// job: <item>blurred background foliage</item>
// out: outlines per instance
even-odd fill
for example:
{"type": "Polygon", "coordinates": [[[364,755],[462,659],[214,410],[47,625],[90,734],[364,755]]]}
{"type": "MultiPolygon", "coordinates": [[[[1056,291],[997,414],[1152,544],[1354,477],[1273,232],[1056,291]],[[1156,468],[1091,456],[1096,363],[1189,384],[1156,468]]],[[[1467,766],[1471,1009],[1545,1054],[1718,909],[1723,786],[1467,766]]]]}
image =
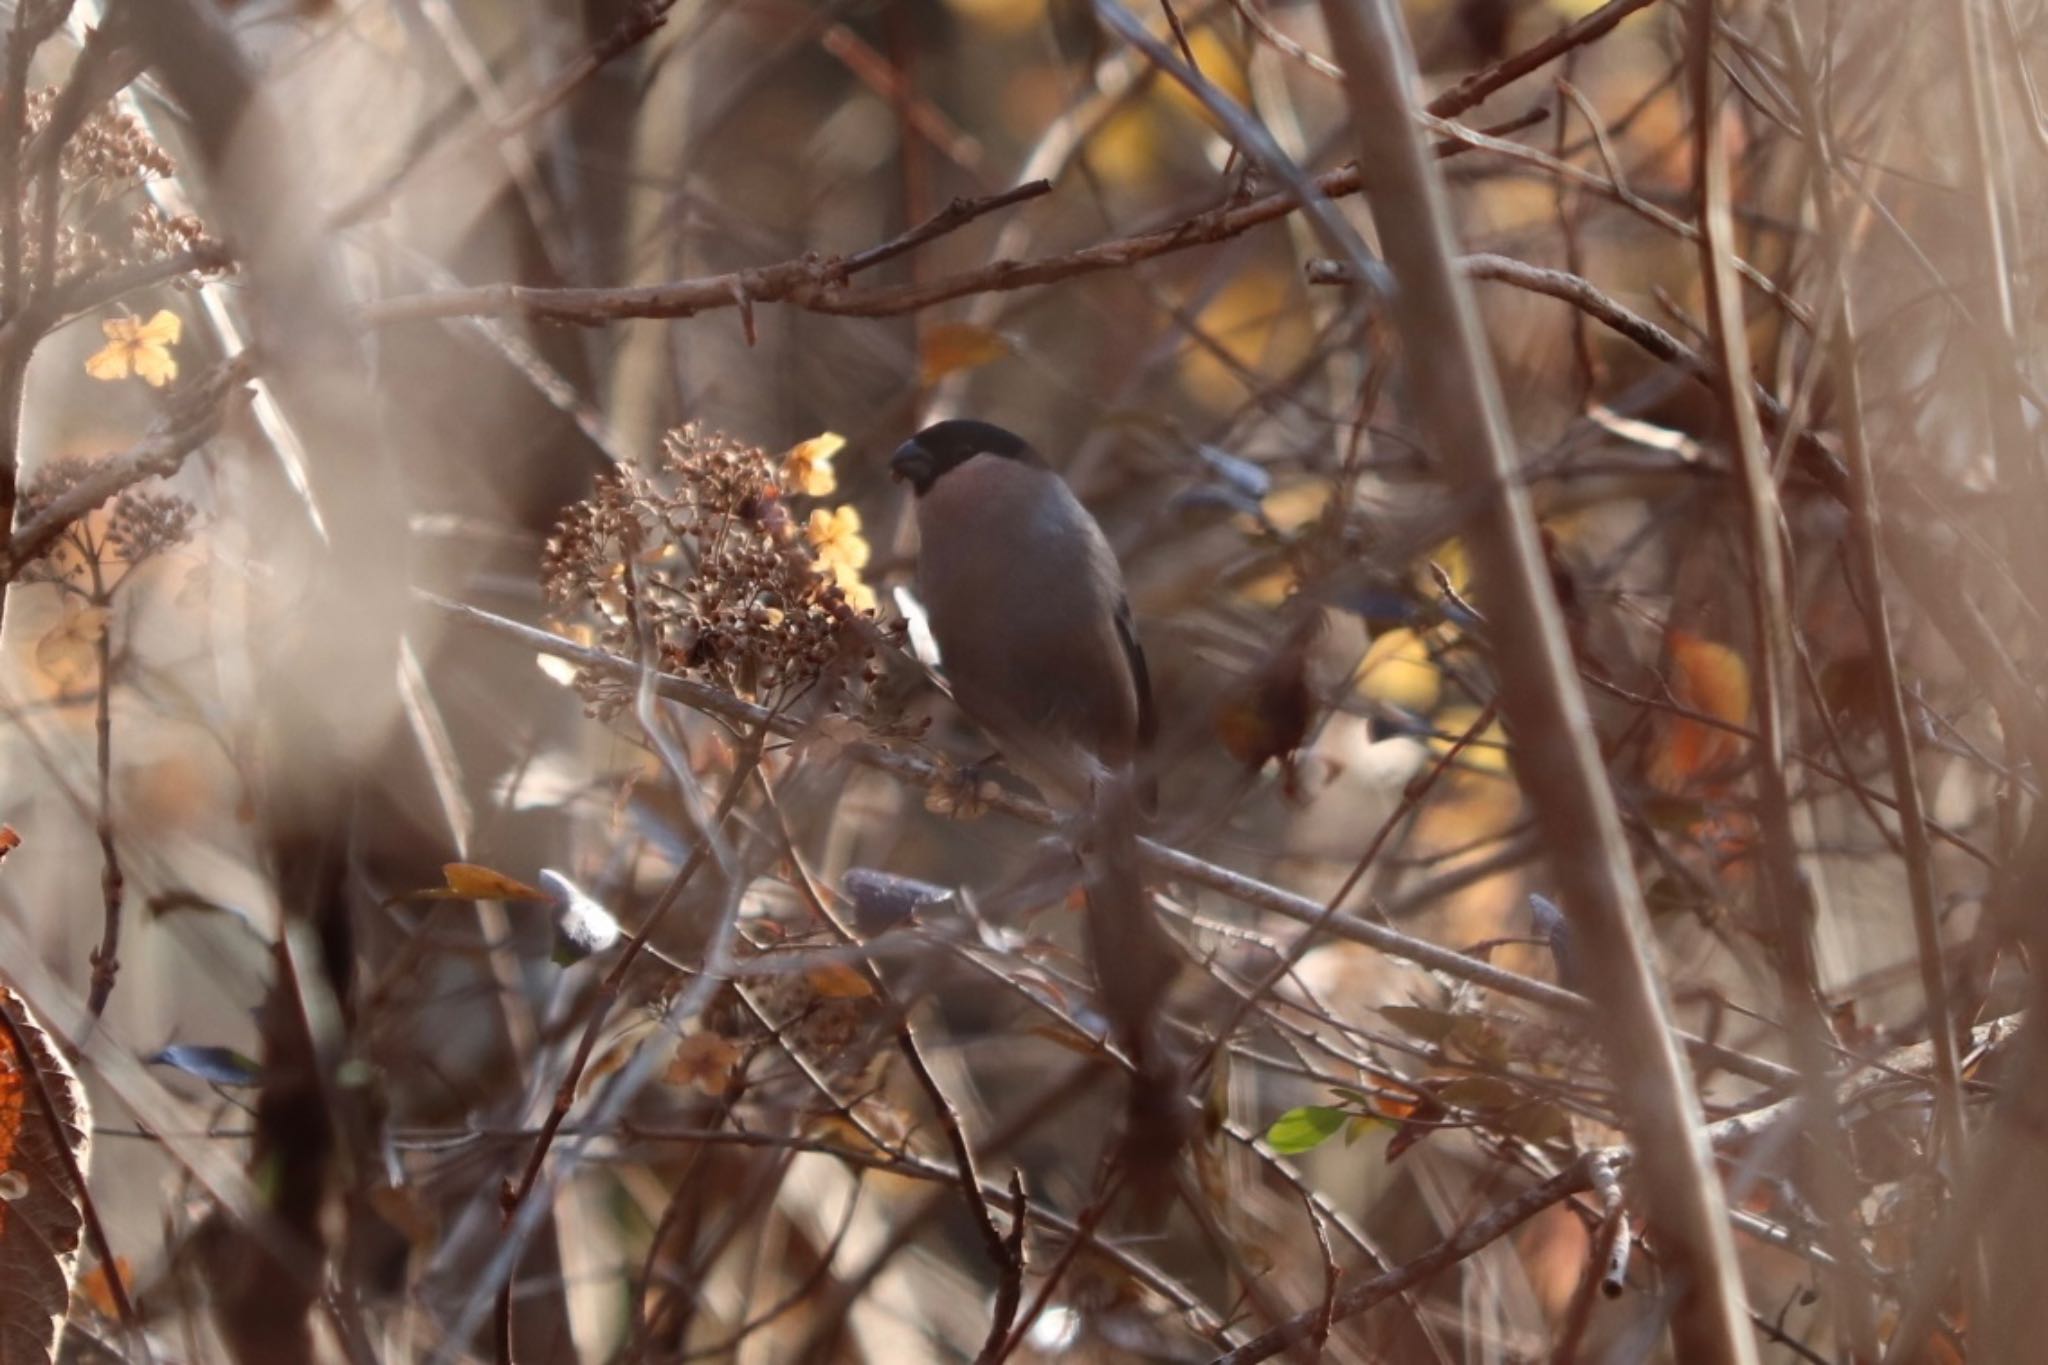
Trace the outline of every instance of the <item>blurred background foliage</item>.
{"type": "MultiPolygon", "coordinates": [[[[1103,1196],[1119,1111],[1066,876],[958,767],[986,745],[929,684],[897,632],[915,544],[888,453],[928,419],[965,414],[1024,433],[1097,514],[1122,558],[1164,715],[1165,843],[1372,922],[1541,980],[1556,979],[1568,932],[1530,910],[1553,889],[1521,787],[1463,534],[1476,494],[1446,484],[1420,436],[1398,345],[1369,289],[1322,282],[1324,249],[1296,214],[1216,232],[1220,216],[1278,192],[1226,129],[1076,0],[247,0],[218,6],[314,205],[366,363],[379,456],[328,477],[380,481],[400,519],[329,557],[289,412],[223,399],[218,432],[161,487],[190,507],[176,534],[126,556],[118,501],[71,527],[73,567],[121,561],[118,590],[97,573],[18,575],[6,595],[4,908],[40,967],[14,984],[86,996],[114,914],[106,1035],[157,1059],[154,1109],[85,1068],[101,1132],[93,1192],[162,1359],[223,1359],[221,1208],[154,1137],[171,1120],[245,1158],[255,1099],[281,1064],[260,1006],[289,909],[265,804],[334,778],[264,720],[275,684],[252,660],[295,634],[403,639],[375,724],[339,738],[366,776],[334,810],[353,940],[346,1017],[312,1028],[365,1117],[326,1177],[323,1354],[354,1359],[485,1359],[515,1186],[560,1086],[574,1142],[502,1310],[522,1361],[720,1359],[917,1361],[974,1358],[999,1281],[966,1201],[933,1172],[955,1153],[893,1032],[900,1005],[998,1193],[1013,1166],[1039,1209],[1013,1360],[1201,1359],[1316,1305],[1328,1276],[1407,1261],[1534,1178],[1614,1140],[1598,1051],[1554,1016],[1337,935],[1309,939],[1254,993],[1299,931],[1213,887],[1169,878],[1153,889],[1187,955],[1170,1025],[1197,1052],[1207,1124],[1182,1200],[1162,1222],[1103,1196]],[[794,737],[673,707],[655,727],[619,682],[604,720],[588,716],[571,667],[418,598],[377,620],[306,620],[307,584],[402,565],[405,583],[579,643],[632,637],[598,585],[576,602],[543,600],[543,550],[565,510],[622,467],[658,472],[665,432],[696,423],[771,468],[797,525],[858,609],[873,675],[857,704],[791,697],[794,737]],[[961,200],[1050,185],[863,270],[847,288],[944,286],[1000,261],[1059,261],[1047,283],[846,315],[745,296],[683,317],[566,296],[553,320],[530,302],[434,298],[498,283],[596,292],[836,259],[886,243],[961,200]],[[954,893],[909,915],[859,877],[910,876],[954,893]],[[814,903],[837,905],[879,946],[853,971],[814,903]],[[1078,252],[1142,233],[1208,237],[1091,266],[1078,252]],[[737,906],[743,991],[701,975],[737,906]],[[932,784],[848,760],[864,744],[941,767],[932,784]],[[608,1080],[646,1054],[650,1083],[594,1127],[608,1080]],[[597,907],[594,956],[560,952],[564,918],[597,907]],[[662,905],[652,956],[616,971],[628,936],[662,905]]],[[[1809,450],[1838,458],[1843,404],[1816,335],[1841,324],[1810,197],[1801,81],[1820,81],[1848,229],[1863,381],[1858,412],[1891,514],[1927,557],[1888,585],[1962,1029],[2013,1009],[2023,988],[1986,898],[2027,882],[2031,743],[2003,678],[2033,697],[2032,484],[1987,455],[1983,390],[2034,370],[2043,5],[1966,5],[1994,53],[1998,167],[1967,169],[1967,103],[1931,7],[1726,3],[1718,58],[1754,380],[1780,405],[1768,426],[1801,643],[1788,771],[1835,1046],[1867,1055],[1927,1038],[1866,601],[1850,567],[1850,518],[1809,450]],[[1971,234],[1972,175],[1991,185],[2010,256],[1997,267],[1971,234]],[[2007,341],[1987,347],[1985,289],[2004,285],[2007,341]]],[[[1683,1024],[1742,1052],[1783,1060],[1775,920],[1756,903],[1755,630],[1727,439],[1710,373],[1681,7],[1590,0],[1407,0],[1426,103],[1593,14],[1632,12],[1436,127],[1462,251],[1575,276],[1676,348],[1478,266],[1471,271],[1552,572],[1683,1024]]],[[[1651,1247],[1615,1301],[1587,1302],[1591,1206],[1561,1203],[1320,1345],[1329,1359],[1516,1360],[1653,1356],[1668,1306],[1651,1247]]],[[[248,274],[200,270],[80,314],[35,351],[19,404],[21,480],[143,442],[242,350],[248,274]]],[[[1316,5],[1230,0],[1129,7],[1292,157],[1338,172],[1353,152],[1316,5]]],[[[1771,1358],[1842,1359],[1834,1300],[1810,1292],[1816,1215],[1782,1145],[1744,1157],[1733,1203],[1771,1358]]],[[[1859,1267],[1889,1325],[1954,1174],[1938,1174],[1920,1092],[1868,1121],[1854,1165],[1859,1267]]],[[[123,106],[171,160],[121,192],[212,225],[220,163],[153,75],[124,86],[123,106]]],[[[63,85],[91,6],[35,51],[31,86],[63,85]]],[[[1775,1097],[1709,1066],[1701,1084],[1714,1117],[1775,1097]]],[[[74,1352],[126,1351],[103,1285],[74,1352]]],[[[293,320],[263,323],[264,347],[290,349],[293,320]]]]}

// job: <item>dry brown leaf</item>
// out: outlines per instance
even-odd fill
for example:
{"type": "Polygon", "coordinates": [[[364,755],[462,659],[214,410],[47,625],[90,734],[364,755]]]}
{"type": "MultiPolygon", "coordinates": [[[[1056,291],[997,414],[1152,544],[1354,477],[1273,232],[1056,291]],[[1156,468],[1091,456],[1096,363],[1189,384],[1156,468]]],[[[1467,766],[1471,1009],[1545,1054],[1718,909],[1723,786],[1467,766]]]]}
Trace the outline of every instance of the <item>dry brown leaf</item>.
{"type": "Polygon", "coordinates": [[[19,996],[0,985],[0,1006],[11,1022],[11,1030],[0,1030],[0,1286],[0,1360],[10,1365],[49,1365],[69,1310],[71,1287],[83,1231],[80,1193],[74,1186],[59,1141],[69,1150],[80,1173],[88,1167],[91,1120],[82,1086],[19,996]],[[55,1113],[44,1110],[45,1095],[55,1113]]]}
{"type": "Polygon", "coordinates": [[[545,902],[556,899],[546,892],[487,867],[466,863],[444,864],[445,892],[451,897],[461,899],[527,901],[545,902]]]}
{"type": "Polygon", "coordinates": [[[874,995],[873,984],[853,966],[839,962],[827,962],[807,969],[804,974],[807,982],[819,997],[827,999],[858,999],[874,995]]]}

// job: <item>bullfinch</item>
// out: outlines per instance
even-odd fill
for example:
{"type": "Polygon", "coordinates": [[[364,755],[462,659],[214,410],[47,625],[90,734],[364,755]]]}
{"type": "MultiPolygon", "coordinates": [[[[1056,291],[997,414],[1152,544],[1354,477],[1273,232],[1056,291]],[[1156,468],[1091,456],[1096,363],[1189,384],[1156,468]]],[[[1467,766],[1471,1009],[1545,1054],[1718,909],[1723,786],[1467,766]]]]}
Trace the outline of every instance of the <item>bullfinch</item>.
{"type": "Polygon", "coordinates": [[[1088,835],[1080,849],[1086,905],[1085,930],[1103,1010],[1131,1064],[1121,1156],[1141,1208],[1155,1216],[1172,1190],[1172,1171],[1190,1133],[1184,1069],[1159,1025],[1159,1012],[1177,973],[1179,956],[1149,907],[1139,865],[1139,818],[1151,795],[1150,775],[1139,771],[1156,731],[1150,680],[1114,554],[1100,527],[1056,472],[1020,437],[994,424],[950,419],[928,427],[896,450],[890,468],[915,491],[919,532],[918,587],[955,701],[1048,800],[1082,819],[1088,835]]]}
{"type": "Polygon", "coordinates": [[[1104,778],[1117,773],[1143,793],[1149,783],[1133,775],[1156,731],[1150,681],[1115,556],[1098,524],[1055,471],[1021,437],[996,425],[972,420],[947,420],[927,427],[895,451],[890,470],[914,489],[919,533],[918,588],[953,696],[1018,771],[1049,800],[1072,810],[1087,810],[1104,778]]]}

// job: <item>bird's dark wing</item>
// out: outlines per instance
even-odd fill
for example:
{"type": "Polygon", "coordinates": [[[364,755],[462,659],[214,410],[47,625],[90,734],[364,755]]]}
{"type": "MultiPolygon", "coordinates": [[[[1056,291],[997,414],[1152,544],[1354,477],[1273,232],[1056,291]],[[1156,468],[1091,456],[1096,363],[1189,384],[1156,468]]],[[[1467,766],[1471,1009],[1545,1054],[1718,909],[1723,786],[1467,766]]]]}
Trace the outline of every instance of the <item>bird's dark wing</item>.
{"type": "Polygon", "coordinates": [[[1147,662],[1137,635],[1127,599],[1120,598],[1114,620],[1130,671],[1137,704],[1137,749],[1134,766],[1138,771],[1138,797],[1140,809],[1148,816],[1158,811],[1158,786],[1156,772],[1151,771],[1148,761],[1157,736],[1157,716],[1147,662]]]}
{"type": "Polygon", "coordinates": [[[1139,751],[1144,752],[1151,748],[1157,736],[1157,717],[1146,658],[1137,636],[1128,600],[1120,598],[1115,614],[1115,624],[1131,673],[1138,709],[1137,737],[1139,751]]]}

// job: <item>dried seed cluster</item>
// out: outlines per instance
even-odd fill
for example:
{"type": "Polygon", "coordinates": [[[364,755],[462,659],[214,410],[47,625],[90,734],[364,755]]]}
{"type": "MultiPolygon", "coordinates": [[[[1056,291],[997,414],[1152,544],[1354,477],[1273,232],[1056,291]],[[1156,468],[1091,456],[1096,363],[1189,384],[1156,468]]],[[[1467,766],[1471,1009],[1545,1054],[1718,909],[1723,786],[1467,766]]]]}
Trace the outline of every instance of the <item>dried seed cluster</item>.
{"type": "MultiPolygon", "coordinates": [[[[750,980],[745,1004],[737,987],[729,985],[710,1001],[702,1018],[704,1027],[750,1050],[770,1043],[803,1058],[809,1075],[823,1081],[838,1101],[853,1106],[884,1084],[894,1053],[887,1006],[852,966],[833,964],[806,972],[767,972],[750,980]]],[[[804,1095],[812,1082],[798,1077],[783,1078],[795,1084],[777,1085],[771,1071],[753,1091],[755,1100],[791,1099],[804,1095]]],[[[836,942],[823,934],[797,934],[778,942],[785,949],[829,949],[836,942]]],[[[750,944],[741,955],[752,962],[772,963],[778,954],[750,944]]]]}
{"type": "MultiPolygon", "coordinates": [[[[212,258],[223,254],[196,217],[166,215],[154,203],[134,201],[145,183],[174,174],[175,164],[136,120],[107,106],[86,117],[58,149],[59,192],[50,208],[58,217],[54,225],[44,223],[45,197],[33,174],[22,176],[20,204],[24,265],[33,275],[42,273],[41,253],[47,230],[56,250],[50,277],[60,285],[91,275],[151,264],[190,251],[212,258]]],[[[50,127],[58,98],[57,87],[44,87],[28,95],[20,154],[23,166],[34,167],[38,141],[50,127]]]]}
{"type": "MultiPolygon", "coordinates": [[[[191,502],[176,495],[130,487],[117,495],[105,513],[81,517],[20,575],[21,581],[55,583],[91,592],[91,565],[123,571],[189,541],[195,510],[191,502]]],[[[80,485],[95,468],[93,461],[68,455],[41,467],[25,487],[20,498],[19,518],[24,525],[34,520],[61,496],[80,485]]]]}
{"type": "MultiPolygon", "coordinates": [[[[661,671],[692,676],[772,706],[823,683],[834,693],[873,682],[875,671],[866,612],[850,602],[829,558],[808,539],[785,503],[774,459],[765,451],[695,425],[669,433],[655,471],[627,470],[601,480],[593,497],[567,510],[543,554],[543,587],[551,603],[589,611],[598,621],[597,643],[611,652],[638,658],[646,647],[661,671]]],[[[594,714],[610,716],[630,702],[632,686],[619,678],[584,674],[578,684],[594,714]]]]}

